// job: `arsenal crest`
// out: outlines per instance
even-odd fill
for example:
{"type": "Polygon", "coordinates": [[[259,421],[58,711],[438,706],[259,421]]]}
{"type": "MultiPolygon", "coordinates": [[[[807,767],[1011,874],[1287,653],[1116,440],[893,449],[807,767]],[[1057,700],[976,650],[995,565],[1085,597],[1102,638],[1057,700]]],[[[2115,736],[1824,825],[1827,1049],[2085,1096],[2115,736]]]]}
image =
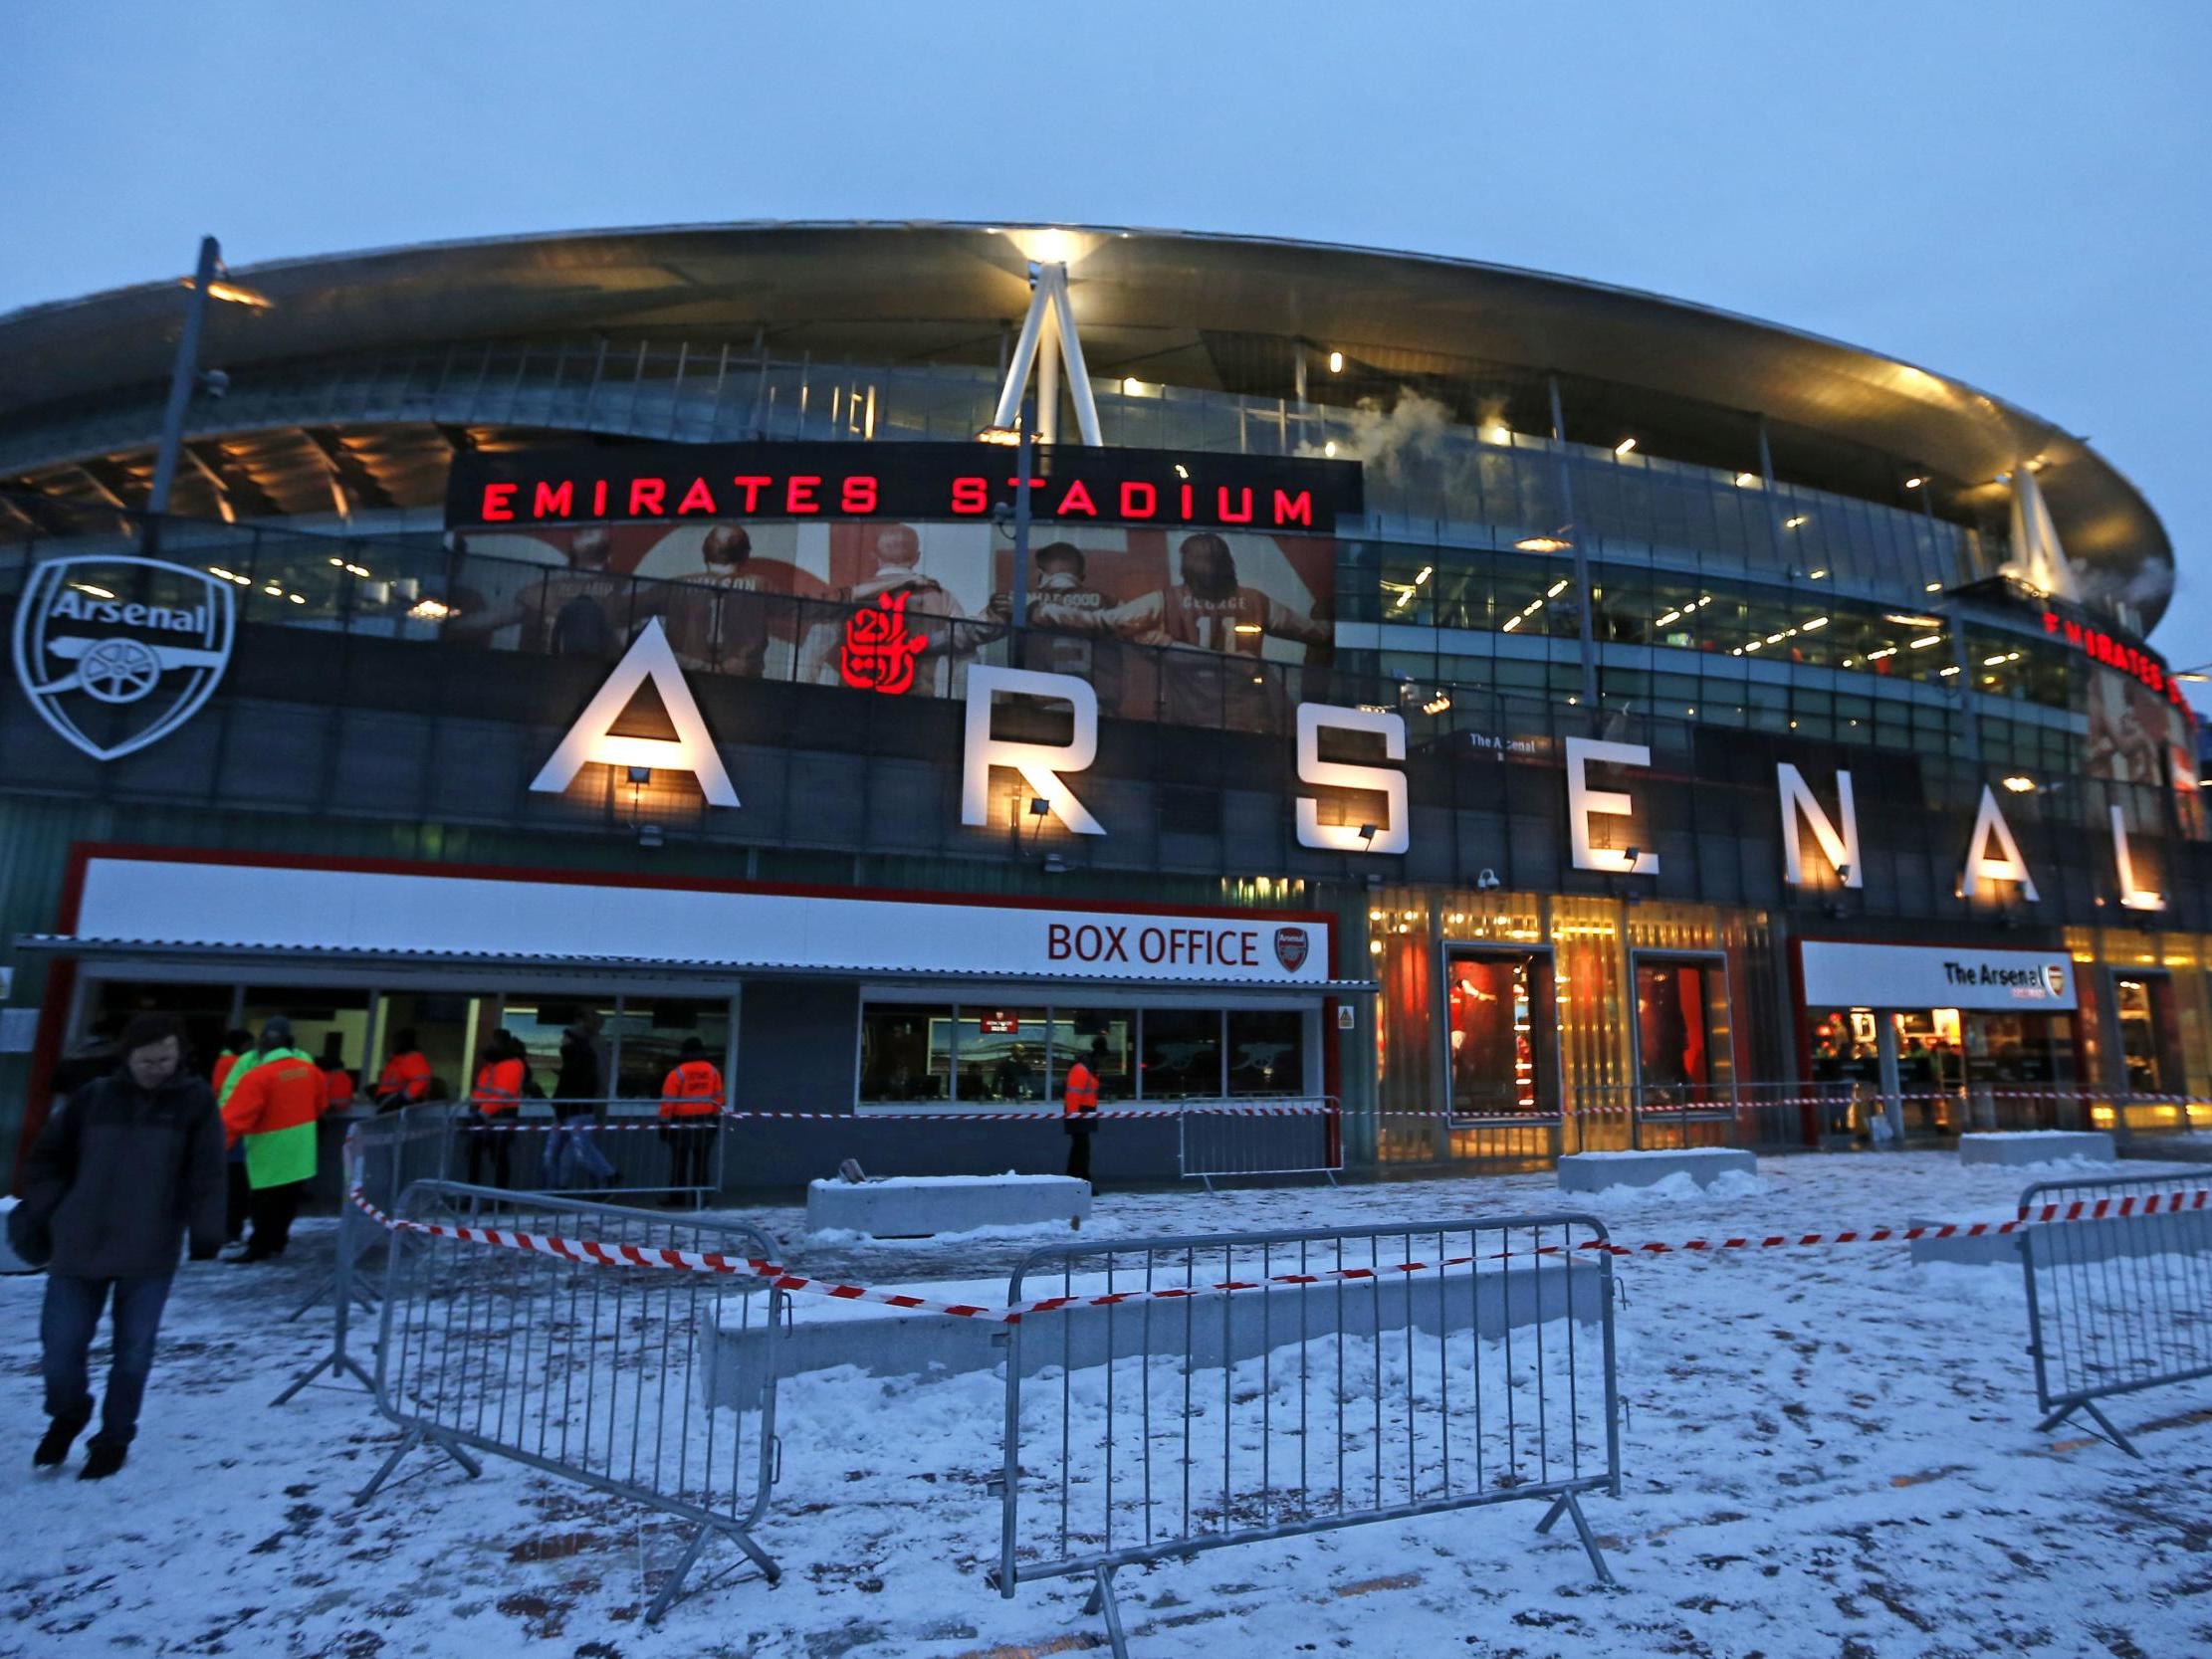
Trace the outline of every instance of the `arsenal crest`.
{"type": "Polygon", "coordinates": [[[2043,969],[2043,977],[2046,987],[2053,998],[2063,998],[2066,992],[2067,976],[2065,963],[2053,962],[2045,965],[2043,969]]]}
{"type": "Polygon", "coordinates": [[[1285,971],[1295,972],[1305,963],[1309,952],[1309,937],[1307,930],[1301,927],[1285,927],[1276,929],[1273,938],[1274,953],[1285,971]]]}
{"type": "Polygon", "coordinates": [[[234,639],[234,597],[231,585],[206,572],[156,559],[116,554],[91,554],[50,560],[32,568],[17,607],[12,640],[18,680],[42,721],[73,745],[98,760],[111,760],[157,742],[187,722],[207,702],[226,667],[234,639]]]}

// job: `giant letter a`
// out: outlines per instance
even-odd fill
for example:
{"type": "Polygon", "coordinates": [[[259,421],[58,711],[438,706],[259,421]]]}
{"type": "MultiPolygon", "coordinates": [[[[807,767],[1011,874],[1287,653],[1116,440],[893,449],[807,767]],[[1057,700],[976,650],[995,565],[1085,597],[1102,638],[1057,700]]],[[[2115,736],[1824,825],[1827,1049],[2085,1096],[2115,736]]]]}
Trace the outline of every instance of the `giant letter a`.
{"type": "Polygon", "coordinates": [[[709,804],[736,808],[741,804],[658,618],[651,620],[577,719],[530,786],[533,791],[563,792],[586,762],[690,772],[697,780],[709,804]],[[677,734],[674,739],[619,736],[609,731],[648,678],[653,683],[677,734]]]}

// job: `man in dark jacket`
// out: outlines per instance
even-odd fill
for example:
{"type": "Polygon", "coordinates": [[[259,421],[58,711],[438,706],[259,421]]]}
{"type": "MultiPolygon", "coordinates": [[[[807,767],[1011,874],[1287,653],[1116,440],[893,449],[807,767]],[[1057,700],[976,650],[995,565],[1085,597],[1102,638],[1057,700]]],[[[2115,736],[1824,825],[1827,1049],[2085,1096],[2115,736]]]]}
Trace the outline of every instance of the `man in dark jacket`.
{"type": "Polygon", "coordinates": [[[557,1124],[545,1144],[546,1183],[556,1191],[575,1185],[578,1165],[595,1185],[610,1187],[616,1182],[613,1166],[595,1142],[597,1120],[607,1096],[605,1050],[600,1034],[602,1019],[595,1009],[581,1009],[562,1035],[553,1110],[557,1124]]]}
{"type": "Polygon", "coordinates": [[[182,1068],[184,1029],[171,1015],[140,1015],[121,1034],[121,1066],[78,1091],[43,1127],[23,1166],[23,1200],[9,1217],[11,1242],[26,1259],[50,1266],[41,1321],[46,1407],[52,1423],[34,1453],[35,1467],[57,1467],[93,1414],[87,1360],[102,1310],[110,1301],[112,1355],[100,1430],[90,1442],[80,1479],[102,1479],[119,1470],[135,1430],[165,1301],[186,1235],[193,1260],[213,1259],[223,1241],[225,1220],[224,1134],[209,1088],[182,1068]]]}

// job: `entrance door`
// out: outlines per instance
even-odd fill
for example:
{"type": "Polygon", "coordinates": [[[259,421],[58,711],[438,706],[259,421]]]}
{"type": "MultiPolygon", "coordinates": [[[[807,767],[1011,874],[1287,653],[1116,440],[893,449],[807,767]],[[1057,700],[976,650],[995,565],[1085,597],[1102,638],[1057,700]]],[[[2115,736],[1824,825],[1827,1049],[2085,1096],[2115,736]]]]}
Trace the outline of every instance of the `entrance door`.
{"type": "Polygon", "coordinates": [[[2139,1095],[2182,1094],[2184,1089],[2175,1004],[2170,976],[2163,971],[2127,970],[2112,974],[2122,1085],[2128,1093],[2139,1095]]]}

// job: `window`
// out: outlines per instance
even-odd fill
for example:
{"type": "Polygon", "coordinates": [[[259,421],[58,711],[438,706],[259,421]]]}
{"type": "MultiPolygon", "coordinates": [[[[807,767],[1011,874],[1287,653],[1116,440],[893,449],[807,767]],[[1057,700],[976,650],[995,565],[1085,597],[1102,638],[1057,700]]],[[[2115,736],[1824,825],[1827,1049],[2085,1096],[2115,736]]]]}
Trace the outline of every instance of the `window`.
{"type": "Polygon", "coordinates": [[[1646,958],[1640,959],[1636,969],[1637,1044],[1640,1081],[1646,1101],[1656,1104],[1693,1104],[1711,1100],[1714,1080],[1726,1078],[1725,1030],[1716,1030],[1716,1014],[1723,995],[1718,961],[1704,958],[1646,958]]]}
{"type": "Polygon", "coordinates": [[[862,1013],[859,1099],[864,1103],[942,1102],[951,1099],[952,1049],[955,1010],[949,1005],[870,1004],[862,1013]]]}
{"type": "Polygon", "coordinates": [[[957,1010],[957,1099],[966,1102],[1013,1105],[1039,1103],[1047,1099],[1048,1016],[1046,1009],[984,1008],[965,1006],[957,1010]]]}
{"type": "Polygon", "coordinates": [[[1447,967],[1450,1108],[1453,1116],[1485,1116],[1546,1111],[1549,1094],[1545,1045],[1552,1028],[1549,961],[1528,952],[1453,956],[1447,967]]]}
{"type": "Polygon", "coordinates": [[[1130,1010],[1085,1010],[1054,1008],[1051,1019],[1051,1068],[1055,1101],[1067,1071],[1078,1057],[1086,1061],[1098,1078],[1100,1102],[1133,1100],[1138,1092],[1132,1064],[1135,1012],[1130,1010]]]}
{"type": "Polygon", "coordinates": [[[617,1077],[613,1094],[622,1099],[659,1101],[666,1076],[679,1062],[683,1043],[691,1037],[700,1039],[707,1059],[719,1068],[725,1066],[729,1043],[730,1005],[726,1000],[660,999],[626,998],[622,1011],[607,1034],[616,1049],[617,1077]]]}
{"type": "Polygon", "coordinates": [[[1230,1010],[1227,1014],[1228,1095],[1246,1097],[1301,1095],[1306,1087],[1304,1031],[1305,1017],[1301,1010],[1230,1010]]]}
{"type": "Polygon", "coordinates": [[[1144,1011],[1142,1032],[1143,1094],[1149,1100],[1218,1098],[1222,1092],[1221,1059],[1221,1014],[1217,1010],[1161,1009],[1144,1011]]]}

